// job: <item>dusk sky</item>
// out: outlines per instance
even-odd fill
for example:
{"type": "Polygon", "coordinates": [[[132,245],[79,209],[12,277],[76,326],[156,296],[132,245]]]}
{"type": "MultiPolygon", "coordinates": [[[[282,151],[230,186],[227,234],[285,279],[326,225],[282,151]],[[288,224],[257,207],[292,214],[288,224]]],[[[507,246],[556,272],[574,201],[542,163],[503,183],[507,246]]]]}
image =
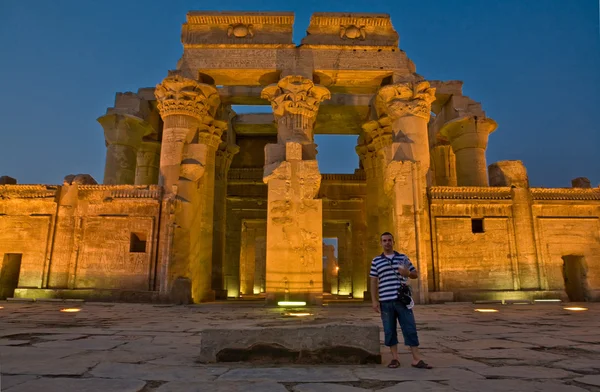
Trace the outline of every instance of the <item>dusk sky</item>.
{"type": "MultiPolygon", "coordinates": [[[[532,186],[569,187],[571,178],[587,176],[595,187],[600,184],[600,103],[600,44],[598,0],[527,0],[315,1],[246,1],[232,0],[208,1],[46,0],[0,0],[0,72],[4,85],[0,100],[0,175],[10,175],[22,183],[61,184],[64,176],[71,173],[89,173],[100,183],[103,178],[105,147],[102,128],[95,120],[114,104],[115,93],[155,86],[174,68],[183,51],[180,41],[181,26],[188,10],[257,11],[293,11],[295,15],[294,43],[300,43],[313,12],[365,12],[388,13],[400,38],[400,46],[415,63],[419,74],[430,80],[463,80],[464,94],[481,103],[488,116],[497,121],[500,127],[490,136],[487,154],[488,164],[501,160],[521,159],[527,168],[532,186]]],[[[356,136],[317,137],[320,170],[324,173],[353,172],[358,160],[354,151],[356,136]]]]}

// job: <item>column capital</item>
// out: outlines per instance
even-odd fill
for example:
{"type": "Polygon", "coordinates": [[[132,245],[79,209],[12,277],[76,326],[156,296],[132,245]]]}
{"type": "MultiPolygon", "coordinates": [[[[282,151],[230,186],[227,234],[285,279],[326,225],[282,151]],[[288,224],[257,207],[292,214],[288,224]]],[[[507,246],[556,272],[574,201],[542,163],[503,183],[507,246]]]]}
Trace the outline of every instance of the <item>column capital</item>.
{"type": "Polygon", "coordinates": [[[135,147],[139,147],[142,141],[142,138],[155,132],[154,128],[141,118],[131,115],[111,113],[100,117],[97,120],[104,129],[105,139],[107,145],[116,144],[120,144],[135,147]]]}
{"type": "Polygon", "coordinates": [[[440,134],[448,140],[452,146],[454,153],[465,148],[477,148],[486,149],[488,141],[489,134],[495,131],[498,125],[493,119],[489,118],[480,117],[472,115],[467,115],[447,122],[440,128],[440,134]]]}
{"type": "Polygon", "coordinates": [[[429,122],[431,110],[431,104],[435,99],[435,88],[430,87],[429,81],[421,81],[419,82],[406,82],[389,85],[380,88],[376,96],[375,103],[376,110],[379,116],[388,116],[393,120],[407,116],[414,116],[422,118],[429,122]]]}
{"type": "Polygon", "coordinates": [[[216,178],[220,180],[227,179],[227,174],[231,164],[234,156],[239,152],[240,148],[239,146],[225,142],[222,142],[219,146],[216,152],[216,178]]]}
{"type": "Polygon", "coordinates": [[[156,86],[155,92],[155,96],[158,102],[157,106],[162,118],[172,115],[183,115],[193,117],[203,122],[206,122],[205,118],[208,117],[210,121],[215,116],[217,108],[220,104],[220,98],[217,89],[210,85],[202,83],[177,75],[172,75],[165,78],[161,83],[156,86]]]}
{"type": "Polygon", "coordinates": [[[207,123],[199,124],[198,132],[195,136],[196,140],[192,140],[192,142],[200,144],[204,144],[217,150],[222,142],[222,136],[224,132],[226,132],[228,126],[227,122],[215,120],[212,120],[207,123]]]}
{"type": "Polygon", "coordinates": [[[393,141],[393,131],[390,119],[386,117],[384,117],[377,120],[370,121],[362,125],[364,141],[370,151],[377,152],[388,146],[392,145],[393,141]]]}
{"type": "Polygon", "coordinates": [[[312,131],[318,110],[321,102],[332,97],[328,89],[320,85],[316,85],[309,79],[296,75],[291,75],[281,79],[277,84],[273,84],[264,88],[261,93],[261,98],[269,100],[273,109],[275,119],[278,123],[278,136],[281,142],[291,141],[312,142],[312,131]]]}

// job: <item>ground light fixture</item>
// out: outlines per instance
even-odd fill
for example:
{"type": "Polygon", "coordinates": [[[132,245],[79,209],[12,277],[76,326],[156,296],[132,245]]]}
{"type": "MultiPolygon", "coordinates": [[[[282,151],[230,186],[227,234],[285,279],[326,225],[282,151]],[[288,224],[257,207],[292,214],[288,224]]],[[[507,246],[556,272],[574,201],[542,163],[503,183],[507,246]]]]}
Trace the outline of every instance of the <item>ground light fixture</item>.
{"type": "Polygon", "coordinates": [[[286,312],[285,314],[286,316],[297,317],[303,317],[312,316],[312,313],[300,312],[286,312]]]}
{"type": "Polygon", "coordinates": [[[68,313],[74,313],[79,312],[82,310],[79,308],[64,308],[59,310],[61,311],[59,312],[68,313]]]}
{"type": "Polygon", "coordinates": [[[563,302],[559,299],[536,299],[535,298],[534,303],[558,303],[563,302]]]}
{"type": "Polygon", "coordinates": [[[498,310],[497,309],[483,308],[477,308],[473,310],[477,311],[475,312],[487,313],[491,313],[498,312],[498,310]]]}
{"type": "Polygon", "coordinates": [[[574,311],[587,311],[588,309],[589,308],[581,307],[564,307],[565,310],[574,311]]]}
{"type": "Polygon", "coordinates": [[[278,306],[285,306],[283,307],[290,306],[306,306],[306,302],[304,301],[279,301],[278,304],[278,306]]]}

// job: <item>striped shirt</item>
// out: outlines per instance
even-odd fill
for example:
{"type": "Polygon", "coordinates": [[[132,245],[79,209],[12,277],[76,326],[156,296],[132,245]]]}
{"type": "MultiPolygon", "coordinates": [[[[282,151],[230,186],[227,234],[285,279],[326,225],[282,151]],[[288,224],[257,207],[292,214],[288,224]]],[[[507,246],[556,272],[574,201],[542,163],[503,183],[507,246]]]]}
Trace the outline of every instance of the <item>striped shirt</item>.
{"type": "Polygon", "coordinates": [[[401,276],[398,272],[398,268],[402,265],[408,269],[410,273],[416,270],[407,256],[394,251],[394,255],[390,257],[383,254],[379,255],[372,260],[370,272],[370,276],[378,278],[378,284],[379,300],[382,301],[396,300],[398,296],[397,292],[400,286],[400,282],[406,284],[409,278],[401,276]]]}

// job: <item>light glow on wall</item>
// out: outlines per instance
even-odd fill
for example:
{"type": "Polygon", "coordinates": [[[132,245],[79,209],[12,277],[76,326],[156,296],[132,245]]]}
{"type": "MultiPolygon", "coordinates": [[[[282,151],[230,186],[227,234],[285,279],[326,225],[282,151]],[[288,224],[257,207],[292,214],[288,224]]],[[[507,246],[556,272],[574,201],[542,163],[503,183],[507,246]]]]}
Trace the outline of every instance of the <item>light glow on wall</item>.
{"type": "Polygon", "coordinates": [[[589,308],[579,307],[566,307],[563,309],[571,311],[587,311],[588,309],[589,308]]]}
{"type": "Polygon", "coordinates": [[[60,310],[60,312],[69,313],[74,313],[79,312],[82,310],[79,308],[64,308],[60,310]]]}
{"type": "Polygon", "coordinates": [[[278,304],[278,306],[306,306],[306,302],[304,301],[279,301],[278,304]]]}
{"type": "Polygon", "coordinates": [[[480,308],[482,309],[473,309],[477,312],[488,313],[498,312],[498,310],[496,309],[480,308]]]}

